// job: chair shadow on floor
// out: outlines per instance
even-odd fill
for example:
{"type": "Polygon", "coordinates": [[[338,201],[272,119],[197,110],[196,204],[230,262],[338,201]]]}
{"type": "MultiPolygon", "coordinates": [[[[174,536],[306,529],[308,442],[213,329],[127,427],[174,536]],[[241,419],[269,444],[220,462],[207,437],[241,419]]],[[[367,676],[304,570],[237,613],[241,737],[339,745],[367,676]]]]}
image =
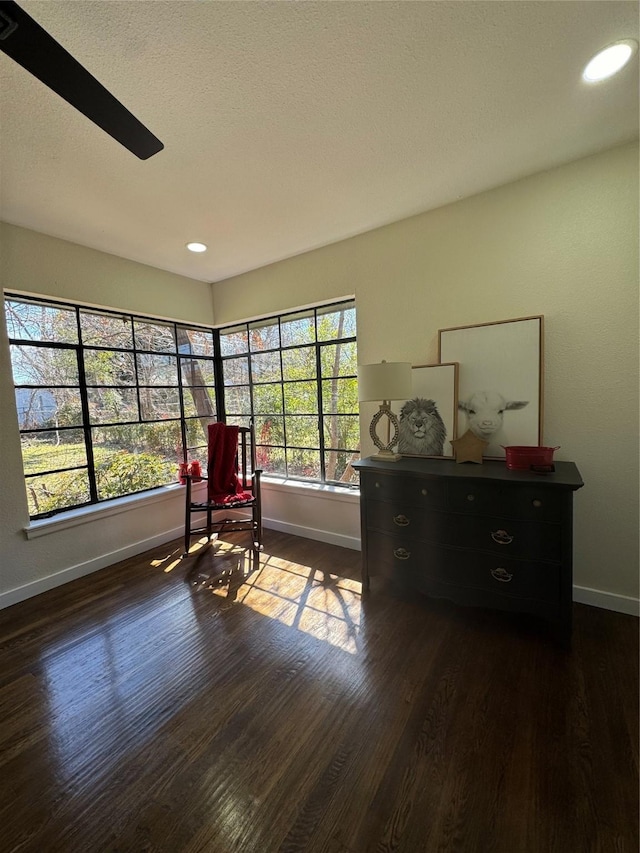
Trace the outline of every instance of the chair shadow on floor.
{"type": "Polygon", "coordinates": [[[255,576],[260,566],[260,555],[254,551],[250,543],[242,542],[234,542],[229,539],[222,540],[214,537],[210,542],[200,540],[198,549],[194,554],[192,549],[191,563],[185,576],[185,580],[193,589],[215,591],[220,597],[225,593],[223,600],[229,604],[237,600],[239,590],[251,576],[255,576]]]}

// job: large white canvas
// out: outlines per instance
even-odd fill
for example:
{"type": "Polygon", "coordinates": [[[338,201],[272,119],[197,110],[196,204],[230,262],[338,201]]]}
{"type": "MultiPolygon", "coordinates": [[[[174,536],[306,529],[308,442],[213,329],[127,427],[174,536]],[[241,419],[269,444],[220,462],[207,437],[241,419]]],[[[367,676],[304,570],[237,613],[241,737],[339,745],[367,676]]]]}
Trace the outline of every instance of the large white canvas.
{"type": "Polygon", "coordinates": [[[490,443],[483,453],[488,457],[505,458],[504,445],[523,445],[534,446],[542,444],[542,410],[543,316],[537,316],[482,325],[439,330],[439,358],[441,362],[459,361],[459,404],[471,411],[459,410],[459,435],[463,435],[468,428],[490,443]]]}

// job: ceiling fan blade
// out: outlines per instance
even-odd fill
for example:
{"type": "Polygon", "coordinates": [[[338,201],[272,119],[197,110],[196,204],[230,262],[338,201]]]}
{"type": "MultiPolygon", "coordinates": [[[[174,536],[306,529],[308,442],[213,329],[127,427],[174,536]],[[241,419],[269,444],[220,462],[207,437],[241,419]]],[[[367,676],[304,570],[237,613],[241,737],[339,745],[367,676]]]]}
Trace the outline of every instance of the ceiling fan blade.
{"type": "Polygon", "coordinates": [[[164,148],[163,144],[71,55],[13,0],[0,0],[0,50],[36,77],[139,158],[145,160],[164,148]]]}

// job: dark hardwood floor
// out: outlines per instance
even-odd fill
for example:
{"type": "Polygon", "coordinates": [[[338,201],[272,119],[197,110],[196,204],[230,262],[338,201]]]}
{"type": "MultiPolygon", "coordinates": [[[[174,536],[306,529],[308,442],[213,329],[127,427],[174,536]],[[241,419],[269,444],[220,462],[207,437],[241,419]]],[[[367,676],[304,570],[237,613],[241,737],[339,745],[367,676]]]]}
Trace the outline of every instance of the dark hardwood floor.
{"type": "Polygon", "coordinates": [[[211,851],[215,853],[330,853],[470,851],[474,853],[638,853],[638,620],[576,604],[573,649],[562,651],[534,622],[421,599],[403,600],[380,591],[360,600],[359,553],[268,531],[259,568],[251,574],[243,539],[202,550],[184,562],[177,561],[180,543],[161,547],[0,612],[0,851],[82,853],[97,851],[211,851]]]}

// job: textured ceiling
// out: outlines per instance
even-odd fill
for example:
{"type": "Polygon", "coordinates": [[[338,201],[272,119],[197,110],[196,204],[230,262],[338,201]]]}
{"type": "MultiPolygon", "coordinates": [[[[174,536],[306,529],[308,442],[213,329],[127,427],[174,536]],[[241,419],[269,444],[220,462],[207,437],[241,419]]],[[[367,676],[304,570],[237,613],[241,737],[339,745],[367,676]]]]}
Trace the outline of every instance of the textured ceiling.
{"type": "Polygon", "coordinates": [[[636,138],[638,133],[638,57],[617,77],[593,87],[581,82],[581,70],[594,51],[618,38],[638,38],[638,2],[569,0],[486,2],[190,2],[95,0],[20,1],[21,5],[163,141],[166,149],[143,163],[4,55],[0,55],[1,160],[0,219],[205,281],[214,281],[344,238],[636,138]],[[183,245],[191,239],[208,243],[208,253],[194,256],[183,245]]]}

